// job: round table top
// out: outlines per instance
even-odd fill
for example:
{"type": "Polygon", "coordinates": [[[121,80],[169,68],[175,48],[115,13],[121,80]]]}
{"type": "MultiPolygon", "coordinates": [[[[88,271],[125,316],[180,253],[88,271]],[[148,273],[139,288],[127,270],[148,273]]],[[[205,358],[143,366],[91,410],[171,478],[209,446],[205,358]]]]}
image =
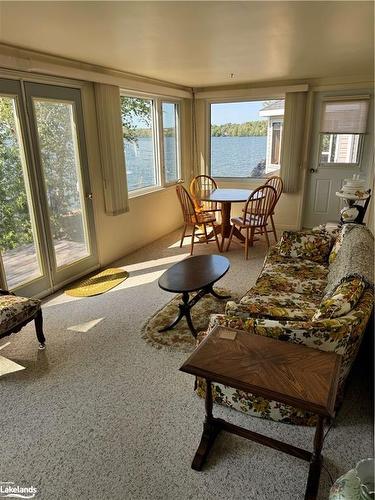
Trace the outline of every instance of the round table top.
{"type": "Polygon", "coordinates": [[[202,255],[189,257],[175,264],[165,271],[158,281],[160,288],[167,291],[176,293],[197,291],[218,281],[229,269],[230,265],[229,260],[225,257],[217,255],[202,255]]]}
{"type": "Polygon", "coordinates": [[[233,189],[217,188],[217,189],[205,191],[201,191],[199,197],[202,201],[223,202],[243,202],[247,201],[253,190],[242,189],[238,189],[234,188],[233,189]]]}

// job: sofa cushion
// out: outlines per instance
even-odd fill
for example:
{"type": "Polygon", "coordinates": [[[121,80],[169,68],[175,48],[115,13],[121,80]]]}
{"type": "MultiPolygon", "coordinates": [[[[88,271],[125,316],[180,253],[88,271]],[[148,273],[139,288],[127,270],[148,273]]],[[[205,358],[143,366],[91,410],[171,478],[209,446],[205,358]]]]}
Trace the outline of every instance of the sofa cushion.
{"type": "Polygon", "coordinates": [[[292,232],[294,231],[284,231],[283,235],[280,242],[280,255],[287,257],[301,258],[306,259],[320,263],[326,263],[332,246],[332,237],[325,231],[320,232],[308,231],[292,232]]]}
{"type": "MultiPolygon", "coordinates": [[[[316,313],[316,307],[311,308],[305,307],[306,308],[298,307],[284,307],[276,304],[276,300],[272,303],[262,303],[261,300],[262,296],[253,297],[254,300],[244,304],[238,304],[232,301],[227,302],[225,312],[225,314],[230,316],[249,317],[249,316],[254,317],[281,319],[308,320],[316,313]]],[[[277,299],[277,295],[273,298],[277,299]]]]}
{"type": "Polygon", "coordinates": [[[320,300],[323,295],[324,289],[326,285],[326,280],[319,278],[315,279],[311,278],[308,279],[294,278],[293,274],[289,275],[279,272],[275,269],[265,269],[258,279],[254,288],[253,289],[254,293],[258,293],[263,295],[282,292],[287,290],[291,292],[308,296],[310,298],[315,298],[316,295],[320,300]]]}
{"type": "Polygon", "coordinates": [[[291,277],[302,280],[317,279],[325,281],[327,280],[329,270],[327,266],[303,259],[285,258],[282,262],[272,263],[266,262],[260,275],[260,276],[264,273],[276,273],[287,277],[291,277]]]}
{"type": "Polygon", "coordinates": [[[245,316],[274,318],[283,319],[298,319],[303,320],[310,319],[314,314],[320,301],[315,295],[311,298],[302,294],[286,292],[273,293],[267,294],[261,294],[252,289],[241,299],[239,305],[231,301],[227,303],[226,310],[226,314],[233,316],[247,317],[245,316]]]}
{"type": "Polygon", "coordinates": [[[313,317],[313,320],[334,318],[342,316],[350,312],[357,304],[366,286],[365,282],[360,278],[353,277],[346,279],[331,293],[324,296],[318,308],[313,317]]]}
{"type": "Polygon", "coordinates": [[[14,328],[30,318],[39,310],[41,303],[39,300],[32,299],[11,295],[0,295],[0,335],[14,328]]]}

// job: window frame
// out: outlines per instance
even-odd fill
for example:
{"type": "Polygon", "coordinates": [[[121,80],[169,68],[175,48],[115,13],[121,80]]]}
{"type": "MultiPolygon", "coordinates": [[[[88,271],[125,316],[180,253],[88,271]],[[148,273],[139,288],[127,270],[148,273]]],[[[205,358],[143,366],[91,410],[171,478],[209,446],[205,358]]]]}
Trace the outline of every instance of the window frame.
{"type": "Polygon", "coordinates": [[[165,98],[161,98],[159,102],[159,119],[160,123],[159,127],[160,141],[160,162],[162,174],[162,185],[165,187],[173,186],[177,184],[179,179],[181,178],[181,133],[180,135],[181,126],[180,122],[181,118],[181,109],[179,101],[175,99],[165,98]],[[163,103],[167,103],[175,105],[175,112],[176,134],[176,153],[177,173],[177,177],[175,181],[174,180],[167,182],[166,179],[166,169],[164,151],[163,117],[163,112],[162,107],[163,103]]]}
{"type": "MultiPolygon", "coordinates": [[[[262,178],[246,176],[242,177],[230,176],[220,177],[212,174],[211,151],[211,106],[214,104],[228,104],[246,102],[254,102],[284,99],[285,101],[286,95],[283,91],[283,93],[256,97],[253,96],[249,97],[230,97],[218,99],[207,99],[206,120],[206,132],[205,134],[206,142],[205,146],[206,150],[206,173],[211,176],[212,176],[220,182],[247,182],[245,183],[254,182],[263,182],[267,178],[262,176],[262,178]]],[[[282,119],[285,120],[285,112],[282,119]]]]}
{"type": "Polygon", "coordinates": [[[270,164],[273,166],[280,168],[281,152],[281,148],[283,136],[283,128],[284,122],[280,120],[275,120],[275,121],[271,123],[271,133],[270,154],[270,164]],[[274,139],[274,131],[275,131],[274,127],[275,123],[279,125],[279,155],[278,153],[279,160],[278,162],[274,162],[272,161],[273,157],[274,139]]]}
{"type": "MultiPolygon", "coordinates": [[[[181,99],[167,96],[158,95],[133,91],[124,89],[120,89],[120,97],[130,97],[148,100],[152,102],[151,116],[152,120],[152,133],[154,156],[154,163],[156,182],[154,185],[136,189],[128,189],[128,197],[133,198],[154,192],[160,191],[169,187],[176,185],[181,177],[182,168],[181,163],[181,99]],[[166,102],[175,105],[176,128],[176,144],[177,178],[175,181],[166,182],[164,155],[164,146],[162,104],[166,102]]],[[[126,155],[124,149],[125,163],[126,174],[127,172],[126,155]]]]}

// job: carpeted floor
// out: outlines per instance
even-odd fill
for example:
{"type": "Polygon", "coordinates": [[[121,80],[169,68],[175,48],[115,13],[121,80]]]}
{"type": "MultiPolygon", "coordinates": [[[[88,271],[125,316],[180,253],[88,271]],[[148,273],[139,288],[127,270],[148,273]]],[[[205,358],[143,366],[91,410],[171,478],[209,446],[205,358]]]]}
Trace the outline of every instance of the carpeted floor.
{"type": "MultiPolygon", "coordinates": [[[[59,294],[47,301],[44,310],[47,350],[38,352],[32,324],[11,338],[0,341],[0,346],[11,342],[0,351],[0,355],[24,366],[24,370],[0,377],[0,418],[1,440],[0,481],[11,481],[21,485],[34,485],[38,490],[37,499],[95,499],[214,499],[295,500],[303,498],[308,469],[305,462],[235,436],[221,433],[203,472],[197,473],[189,467],[200,438],[204,413],[204,402],[193,393],[193,377],[178,371],[187,354],[156,349],[141,339],[141,329],[147,319],[171,299],[171,294],[158,289],[157,279],[166,268],[188,254],[187,246],[178,249],[178,231],[114,264],[128,270],[131,276],[118,287],[103,295],[87,298],[74,298],[59,294]],[[93,321],[91,330],[79,332],[67,329],[72,327],[93,321]]],[[[324,446],[325,464],[334,478],[353,467],[359,459],[372,455],[372,409],[369,399],[368,377],[364,375],[365,366],[358,364],[335,428],[328,435],[324,446]]],[[[243,293],[252,285],[262,266],[264,248],[258,241],[247,263],[243,258],[243,249],[235,244],[227,255],[232,267],[219,285],[243,293]]],[[[311,446],[313,430],[268,422],[215,406],[214,413],[236,423],[307,448],[311,446]]],[[[329,479],[327,472],[323,469],[320,486],[319,500],[328,499],[329,479]]],[[[217,252],[213,244],[197,246],[197,253],[217,252]]]]}

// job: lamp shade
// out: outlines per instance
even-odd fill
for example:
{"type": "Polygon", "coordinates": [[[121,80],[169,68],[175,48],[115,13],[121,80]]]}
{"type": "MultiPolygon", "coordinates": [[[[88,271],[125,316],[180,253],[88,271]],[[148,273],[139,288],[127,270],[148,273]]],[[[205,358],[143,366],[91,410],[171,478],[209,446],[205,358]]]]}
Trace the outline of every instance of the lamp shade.
{"type": "Polygon", "coordinates": [[[322,107],[320,130],[321,133],[341,134],[362,134],[366,132],[367,119],[369,104],[369,99],[354,99],[350,100],[324,101],[322,107]]]}

